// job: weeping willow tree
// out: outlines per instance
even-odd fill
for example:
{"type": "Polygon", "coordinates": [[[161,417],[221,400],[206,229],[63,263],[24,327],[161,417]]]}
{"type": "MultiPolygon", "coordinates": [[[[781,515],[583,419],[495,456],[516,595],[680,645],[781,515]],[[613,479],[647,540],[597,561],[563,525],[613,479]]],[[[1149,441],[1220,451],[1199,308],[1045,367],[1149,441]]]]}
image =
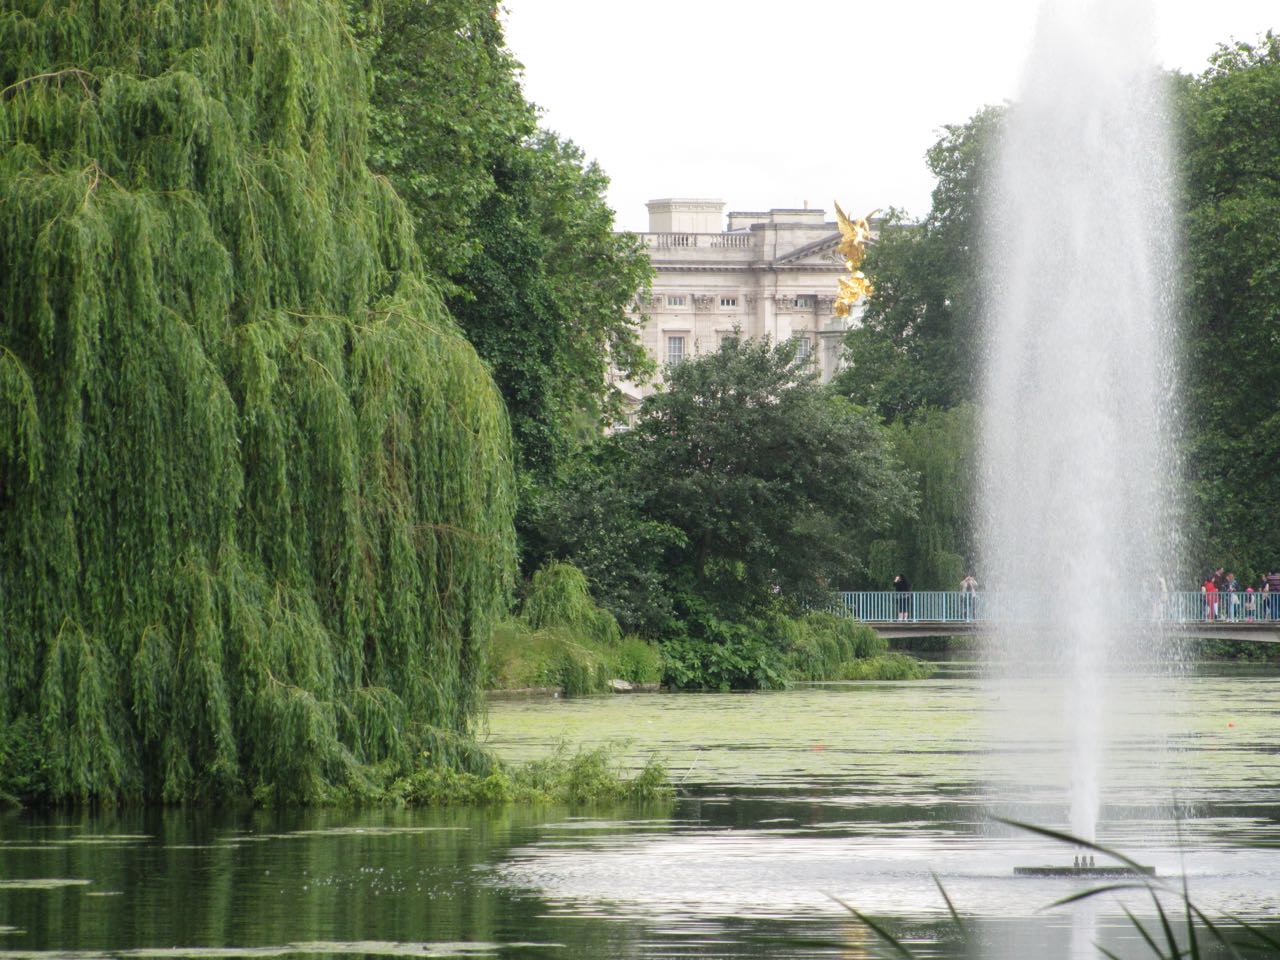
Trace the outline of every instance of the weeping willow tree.
{"type": "Polygon", "coordinates": [[[510,432],[499,394],[420,270],[410,221],[390,187],[366,169],[367,72],[339,0],[168,0],[8,0],[0,27],[0,727],[29,732],[44,794],[52,800],[187,799],[247,795],[306,800],[369,787],[371,772],[403,769],[426,743],[457,742],[476,710],[490,626],[504,606],[513,556],[510,432]]]}
{"type": "Polygon", "coordinates": [[[982,572],[967,566],[974,553],[973,489],[975,478],[976,427],[974,407],[963,403],[946,410],[924,408],[916,412],[911,420],[898,420],[889,426],[889,437],[896,455],[913,476],[918,505],[914,515],[896,517],[886,537],[871,543],[866,586],[870,589],[889,589],[895,575],[904,573],[917,589],[957,590],[965,574],[975,572],[981,584],[982,572]]]}

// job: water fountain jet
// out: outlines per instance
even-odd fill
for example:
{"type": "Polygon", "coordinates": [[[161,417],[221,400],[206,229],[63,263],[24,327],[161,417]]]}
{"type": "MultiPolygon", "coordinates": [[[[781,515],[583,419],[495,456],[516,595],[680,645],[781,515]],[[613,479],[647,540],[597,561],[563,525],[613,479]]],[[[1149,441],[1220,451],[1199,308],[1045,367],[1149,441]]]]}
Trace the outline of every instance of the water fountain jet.
{"type": "MultiPolygon", "coordinates": [[[[1172,439],[1174,427],[1174,264],[1173,178],[1161,76],[1152,55],[1154,5],[1148,0],[1049,0],[1042,6],[1033,50],[1017,102],[1008,110],[987,209],[987,360],[982,437],[983,564],[992,593],[1025,601],[1014,604],[1036,624],[1009,620],[997,626],[992,661],[1038,667],[1042,695],[1030,698],[1030,714],[1006,720],[1032,729],[1049,712],[1047,728],[1069,731],[1067,794],[1072,835],[1093,843],[1100,817],[1108,726],[1110,665],[1134,646],[1159,643],[1154,631],[1135,630],[1134,589],[1172,568],[1172,439]]],[[[1051,783],[1028,784],[1048,792],[1051,783]]]]}

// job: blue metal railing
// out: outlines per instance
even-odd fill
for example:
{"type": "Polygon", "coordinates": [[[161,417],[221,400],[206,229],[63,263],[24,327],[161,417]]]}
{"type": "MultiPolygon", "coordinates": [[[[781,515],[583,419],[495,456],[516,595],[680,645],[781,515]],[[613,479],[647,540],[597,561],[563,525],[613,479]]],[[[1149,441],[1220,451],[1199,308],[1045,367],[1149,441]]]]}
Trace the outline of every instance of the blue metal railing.
{"type": "MultiPolygon", "coordinates": [[[[932,623],[947,622],[1034,622],[1052,616],[1051,605],[1032,595],[1018,594],[967,593],[958,591],[860,591],[836,593],[833,599],[832,611],[840,615],[868,622],[891,622],[903,620],[932,623]]],[[[1261,622],[1280,622],[1280,593],[1234,593],[1173,592],[1162,596],[1134,596],[1128,619],[1136,621],[1178,623],[1225,622],[1238,623],[1261,622]]]]}

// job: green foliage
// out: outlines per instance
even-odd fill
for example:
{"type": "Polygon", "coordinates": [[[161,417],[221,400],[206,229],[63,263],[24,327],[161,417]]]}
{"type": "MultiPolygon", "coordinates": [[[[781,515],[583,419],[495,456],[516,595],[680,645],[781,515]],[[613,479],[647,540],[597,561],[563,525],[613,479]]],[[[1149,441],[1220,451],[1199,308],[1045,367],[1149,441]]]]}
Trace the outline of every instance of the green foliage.
{"type": "Polygon", "coordinates": [[[603,658],[598,651],[557,630],[536,631],[519,619],[509,619],[498,624],[494,632],[489,675],[487,685],[490,689],[513,690],[546,687],[560,688],[570,695],[602,692],[609,678],[604,675],[603,658]]]}
{"type": "Polygon", "coordinates": [[[690,635],[665,638],[662,645],[666,668],[665,683],[673,689],[700,689],[720,691],[785,688],[787,681],[785,660],[782,651],[760,632],[758,623],[739,624],[706,617],[692,623],[690,635]]]}
{"type": "Polygon", "coordinates": [[[932,664],[899,652],[892,652],[864,659],[844,663],[836,673],[834,679],[849,681],[900,681],[926,679],[932,675],[935,669],[932,664]]]}
{"type": "Polygon", "coordinates": [[[529,532],[524,541],[525,563],[544,562],[553,558],[568,558],[587,575],[594,597],[616,617],[622,629],[652,637],[661,636],[676,628],[666,560],[667,551],[687,546],[685,534],[670,524],[650,518],[644,512],[649,493],[647,482],[629,459],[629,447],[616,435],[603,439],[573,459],[555,484],[541,488],[530,512],[529,532]]]}
{"type": "Polygon", "coordinates": [[[662,680],[664,669],[661,651],[655,644],[634,635],[626,635],[617,645],[613,652],[611,673],[616,677],[636,684],[657,684],[662,680]]]}
{"type": "Polygon", "coordinates": [[[886,653],[887,643],[867,625],[831,614],[814,612],[795,619],[775,613],[742,622],[724,622],[704,612],[689,622],[688,634],[663,640],[668,685],[678,689],[740,690],[745,689],[780,689],[795,681],[848,680],[895,680],[922,679],[932,674],[932,667],[904,654],[886,653]]]}
{"type": "Polygon", "coordinates": [[[598,643],[615,644],[620,638],[619,626],[612,615],[596,606],[591,597],[586,578],[580,570],[570,564],[556,562],[543,567],[534,574],[524,603],[522,616],[532,628],[561,627],[598,643]]]}
{"type": "Polygon", "coordinates": [[[907,223],[901,213],[892,212],[862,266],[875,287],[861,322],[845,338],[846,368],[836,379],[834,388],[857,403],[873,408],[884,420],[910,419],[924,408],[947,408],[975,398],[980,366],[981,246],[980,206],[987,158],[999,132],[1004,110],[987,106],[963,124],[944,126],[944,134],[927,153],[927,165],[937,179],[928,216],[920,224],[907,223]]]}
{"type": "Polygon", "coordinates": [[[8,789],[42,789],[50,800],[179,799],[233,796],[305,801],[368,788],[366,770],[409,765],[425,728],[464,733],[480,701],[487,636],[506,603],[513,554],[513,488],[508,420],[489,374],[422,276],[411,220],[387,183],[365,169],[368,74],[338,0],[264,4],[242,0],[184,7],[120,0],[64,3],[56,15],[40,0],[17,0],[0,13],[0,468],[0,728],[24,731],[20,743],[42,747],[42,765],[19,760],[8,789]]]}
{"type": "Polygon", "coordinates": [[[636,237],[614,233],[612,213],[602,200],[608,179],[572,145],[545,132],[501,155],[492,166],[497,189],[476,209],[472,224],[481,249],[453,278],[464,289],[448,301],[465,331],[492,369],[508,407],[523,468],[535,480],[546,482],[569,455],[577,441],[573,427],[579,411],[586,411],[597,424],[606,415],[613,395],[606,376],[610,362],[630,375],[641,376],[650,366],[627,308],[651,276],[648,260],[636,237]]]}
{"type": "Polygon", "coordinates": [[[613,616],[596,605],[589,594],[585,577],[576,568],[564,563],[552,563],[537,572],[532,580],[521,617],[502,622],[495,631],[488,685],[496,689],[520,689],[532,687],[558,687],[568,696],[606,692],[611,679],[620,679],[635,683],[657,683],[662,677],[661,653],[653,645],[635,636],[622,637],[613,616]]]}
{"type": "Polygon", "coordinates": [[[1229,660],[1249,662],[1263,662],[1274,661],[1277,656],[1270,644],[1245,641],[1211,640],[1188,640],[1183,646],[1184,658],[1190,661],[1213,660],[1229,660]]]}
{"type": "Polygon", "coordinates": [[[887,649],[887,642],[870,627],[854,620],[825,613],[812,613],[804,617],[792,620],[782,620],[777,628],[786,638],[787,671],[790,679],[811,681],[843,678],[841,673],[855,661],[863,661],[883,654],[887,649]]]}
{"type": "Polygon", "coordinates": [[[49,774],[46,768],[46,748],[39,724],[34,717],[25,716],[0,726],[0,807],[20,805],[24,802],[39,802],[46,799],[50,790],[49,774]]]}
{"type": "Polygon", "coordinates": [[[389,177],[412,213],[419,244],[429,269],[438,277],[453,277],[483,248],[473,222],[477,210],[497,189],[493,168],[501,157],[536,132],[536,110],[524,98],[519,85],[519,65],[506,48],[492,0],[381,0],[379,19],[361,19],[372,70],[370,167],[389,177]]]}
{"type": "MultiPolygon", "coordinates": [[[[811,371],[796,361],[794,346],[728,339],[717,353],[691,359],[670,371],[666,390],[645,400],[634,430],[602,440],[589,455],[579,458],[561,486],[543,496],[537,515],[540,550],[582,564],[603,605],[619,613],[626,625],[662,639],[666,683],[678,688],[751,689],[784,687],[794,668],[787,658],[798,644],[813,651],[796,654],[805,677],[830,670],[833,653],[818,639],[804,639],[816,620],[796,626],[782,614],[828,602],[831,583],[864,574],[870,555],[865,547],[913,512],[914,500],[905,472],[893,457],[888,436],[867,414],[817,384],[811,371]]],[[[829,626],[837,649],[852,626],[829,626]]]]}
{"type": "Polygon", "coordinates": [[[619,439],[640,485],[647,491],[643,516],[681,531],[685,544],[668,549],[665,561],[680,592],[710,606],[718,617],[745,618],[758,615],[780,598],[793,606],[826,600],[829,585],[866,565],[865,545],[915,505],[904,474],[892,455],[883,431],[870,416],[818,385],[808,366],[797,362],[794,345],[730,339],[715,353],[688,360],[669,372],[666,390],[646,399],[636,428],[619,439]]]}
{"type": "Polygon", "coordinates": [[[1184,374],[1188,385],[1186,461],[1190,479],[1189,554],[1231,567],[1244,576],[1269,569],[1280,555],[1280,526],[1274,522],[1274,493],[1280,450],[1280,288],[1280,186],[1280,37],[1270,32],[1255,44],[1236,43],[1221,47],[1202,76],[1184,80],[1179,97],[1187,195],[1186,248],[1190,282],[1184,374]]]}
{"type": "Polygon", "coordinates": [[[948,410],[920,410],[908,421],[900,420],[890,425],[889,435],[894,453],[911,474],[919,505],[915,518],[898,518],[884,539],[872,543],[865,581],[852,577],[848,584],[872,589],[886,589],[896,574],[905,572],[917,589],[956,590],[968,571],[966,558],[975,554],[974,505],[976,477],[977,421],[975,409],[966,402],[948,410]]]}
{"type": "Polygon", "coordinates": [[[630,377],[644,376],[653,366],[642,349],[628,308],[650,279],[649,261],[636,237],[613,232],[613,214],[603,199],[608,179],[575,145],[539,128],[535,108],[522,97],[517,63],[506,49],[493,0],[384,0],[382,20],[365,32],[373,66],[372,161],[405,198],[414,218],[418,240],[430,265],[448,281],[448,305],[492,371],[507,404],[522,469],[522,509],[575,448],[580,421],[593,433],[616,412],[617,398],[605,377],[610,363],[630,377]]]}
{"type": "Polygon", "coordinates": [[[665,767],[655,758],[650,758],[640,770],[631,773],[623,769],[614,750],[607,746],[589,750],[580,750],[571,755],[562,747],[549,756],[518,767],[499,767],[485,773],[459,771],[449,767],[428,766],[397,783],[392,791],[410,805],[552,803],[574,806],[618,801],[647,802],[669,800],[673,792],[665,767]]]}

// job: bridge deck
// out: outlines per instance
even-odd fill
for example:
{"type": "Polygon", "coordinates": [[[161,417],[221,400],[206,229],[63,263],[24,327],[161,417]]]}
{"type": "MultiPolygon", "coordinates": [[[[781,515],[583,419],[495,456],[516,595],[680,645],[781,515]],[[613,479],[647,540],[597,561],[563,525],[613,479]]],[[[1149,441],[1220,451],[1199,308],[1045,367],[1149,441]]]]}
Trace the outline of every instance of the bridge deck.
{"type": "MultiPolygon", "coordinates": [[[[1280,643],[1280,623],[1271,622],[1239,623],[1194,622],[1190,623],[1161,623],[1157,625],[1163,635],[1199,639],[1242,640],[1253,642],[1280,643]]],[[[984,636],[992,634],[996,626],[995,621],[863,621],[880,635],[888,639],[957,636],[984,636]]],[[[1150,622],[1133,621],[1134,630],[1148,629],[1154,625],[1150,622]]],[[[1036,630],[1036,624],[1025,623],[1027,630],[1036,630]]]]}
{"type": "MultiPolygon", "coordinates": [[[[1029,596],[1009,597],[941,591],[903,593],[882,591],[837,593],[832,612],[864,622],[885,638],[989,635],[997,625],[1034,631],[1049,626],[1043,615],[1050,607],[1029,596]]],[[[1199,593],[1177,593],[1155,600],[1134,603],[1134,608],[1146,609],[1150,616],[1129,621],[1135,632],[1155,629],[1166,636],[1273,643],[1280,643],[1280,595],[1257,594],[1207,595],[1199,593]]]]}

